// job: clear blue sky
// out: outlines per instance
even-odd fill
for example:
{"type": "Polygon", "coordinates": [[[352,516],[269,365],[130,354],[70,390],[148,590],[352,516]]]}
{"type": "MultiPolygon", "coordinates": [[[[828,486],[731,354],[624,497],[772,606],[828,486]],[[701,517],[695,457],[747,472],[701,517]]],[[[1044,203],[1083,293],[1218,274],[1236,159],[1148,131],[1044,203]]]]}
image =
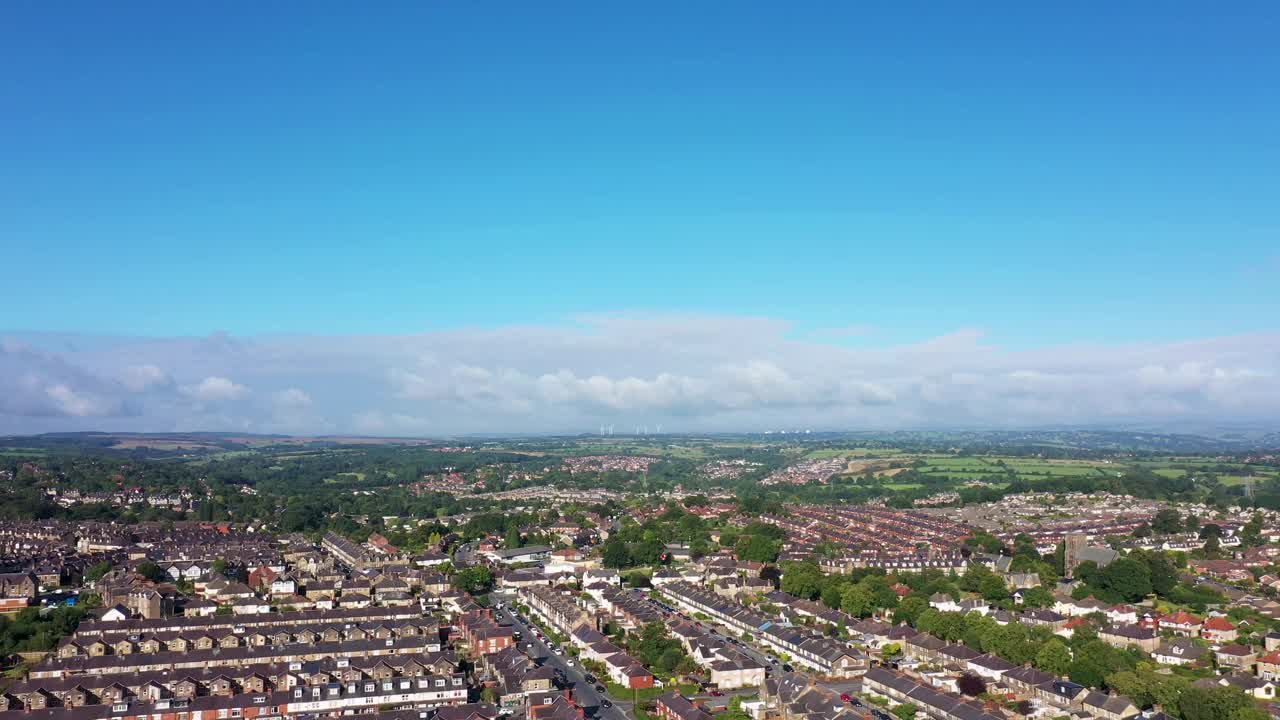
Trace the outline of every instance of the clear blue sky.
{"type": "Polygon", "coordinates": [[[1047,3],[375,3],[56,4],[7,4],[0,22],[0,329],[145,334],[402,333],[461,326],[561,322],[577,313],[620,310],[764,315],[817,327],[873,325],[880,339],[915,339],[977,326],[1014,345],[1213,336],[1276,328],[1280,304],[1280,4],[1047,3]]]}

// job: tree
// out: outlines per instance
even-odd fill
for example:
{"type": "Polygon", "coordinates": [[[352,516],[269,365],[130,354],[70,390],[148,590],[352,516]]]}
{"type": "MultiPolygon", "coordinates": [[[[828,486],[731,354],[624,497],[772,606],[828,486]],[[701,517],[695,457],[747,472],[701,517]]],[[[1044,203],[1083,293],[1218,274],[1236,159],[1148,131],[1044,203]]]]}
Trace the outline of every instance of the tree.
{"type": "Polygon", "coordinates": [[[106,561],[102,561],[91,566],[84,571],[84,579],[90,582],[95,582],[111,571],[112,567],[110,563],[106,561]]]}
{"type": "Polygon", "coordinates": [[[1219,535],[1213,534],[1206,539],[1203,548],[1206,557],[1211,558],[1217,557],[1220,554],[1221,546],[1219,535]]]}
{"type": "Polygon", "coordinates": [[[487,686],[480,692],[480,698],[483,702],[492,704],[497,702],[499,698],[499,694],[496,688],[492,686],[487,686]]]}
{"type": "Polygon", "coordinates": [[[781,584],[781,590],[803,599],[812,600],[818,597],[821,591],[824,576],[815,562],[784,563],[781,584]]]}
{"type": "Polygon", "coordinates": [[[486,566],[477,566],[458,571],[453,575],[452,582],[455,588],[474,595],[487,593],[493,588],[494,579],[491,571],[486,566]]]}
{"type": "Polygon", "coordinates": [[[960,675],[956,681],[958,690],[963,694],[972,697],[976,697],[983,694],[987,691],[987,685],[985,680],[981,677],[973,673],[965,672],[960,675]]]}
{"type": "Polygon", "coordinates": [[[1051,640],[1040,647],[1034,658],[1034,665],[1042,671],[1058,676],[1064,675],[1068,672],[1072,657],[1071,653],[1067,646],[1061,640],[1051,640]]]}
{"type": "Polygon", "coordinates": [[[918,711],[917,707],[913,704],[909,703],[904,703],[893,708],[892,713],[900,720],[913,720],[915,717],[918,711]]]}
{"type": "Polygon", "coordinates": [[[135,569],[137,574],[153,582],[160,582],[167,579],[167,575],[156,563],[147,561],[139,564],[135,569]]]}
{"type": "Polygon", "coordinates": [[[985,577],[980,580],[978,590],[985,600],[992,602],[997,602],[1003,600],[1007,600],[1010,596],[1006,583],[999,575],[992,574],[985,577]]]}
{"type": "Polygon", "coordinates": [[[832,582],[828,582],[821,592],[820,597],[823,604],[832,609],[841,609],[843,594],[849,585],[845,584],[840,584],[832,582]]]}
{"type": "Polygon", "coordinates": [[[780,587],[781,575],[781,571],[776,565],[767,565],[760,570],[760,578],[769,582],[776,588],[780,587]]]}
{"type": "Polygon", "coordinates": [[[851,616],[862,618],[871,615],[875,607],[875,599],[871,591],[861,584],[853,584],[846,587],[841,597],[840,609],[851,616]]]}
{"type": "Polygon", "coordinates": [[[921,614],[930,608],[925,598],[912,594],[904,598],[893,611],[893,617],[894,621],[900,623],[904,622],[914,627],[917,627],[917,621],[921,614]]]}
{"type": "Polygon", "coordinates": [[[1038,586],[1024,590],[1022,603],[1024,607],[1031,608],[1040,608],[1049,607],[1055,604],[1055,600],[1052,593],[1044,587],[1038,586]]]}
{"type": "Polygon", "coordinates": [[[1101,571],[1102,586],[1116,593],[1124,600],[1130,602],[1140,601],[1152,592],[1151,570],[1144,564],[1128,557],[1122,557],[1114,561],[1101,571]]]}
{"type": "Polygon", "coordinates": [[[1191,532],[1195,532],[1199,530],[1201,523],[1200,518],[1193,513],[1189,512],[1184,520],[1186,531],[1191,532]]]}
{"type": "Polygon", "coordinates": [[[780,552],[782,541],[770,537],[757,534],[740,537],[734,549],[739,560],[771,563],[776,561],[780,552]]]}
{"type": "Polygon", "coordinates": [[[1140,558],[1145,561],[1149,569],[1152,591],[1161,596],[1166,596],[1176,585],[1178,581],[1177,567],[1170,555],[1165,552],[1144,553],[1140,558]]]}
{"type": "Polygon", "coordinates": [[[604,544],[602,550],[602,562],[607,567],[618,569],[626,567],[630,565],[630,555],[625,542],[615,536],[611,536],[604,544]]]}
{"type": "Polygon", "coordinates": [[[1153,518],[1150,524],[1150,529],[1156,533],[1163,534],[1173,534],[1182,532],[1186,526],[1184,522],[1176,510],[1168,508],[1159,511],[1153,518]]]}
{"type": "Polygon", "coordinates": [[[1182,695],[1179,702],[1179,709],[1183,720],[1221,720],[1232,718],[1234,713],[1254,706],[1253,700],[1241,690],[1228,686],[1219,686],[1211,688],[1193,687],[1188,688],[1182,695]]]}
{"type": "Polygon", "coordinates": [[[1251,547],[1256,547],[1265,544],[1261,534],[1263,523],[1263,515],[1259,512],[1255,512],[1249,521],[1243,526],[1241,536],[1241,542],[1245,545],[1251,547]]]}
{"type": "Polygon", "coordinates": [[[523,537],[518,526],[513,524],[508,527],[504,536],[504,547],[509,548],[520,548],[523,544],[523,537]]]}

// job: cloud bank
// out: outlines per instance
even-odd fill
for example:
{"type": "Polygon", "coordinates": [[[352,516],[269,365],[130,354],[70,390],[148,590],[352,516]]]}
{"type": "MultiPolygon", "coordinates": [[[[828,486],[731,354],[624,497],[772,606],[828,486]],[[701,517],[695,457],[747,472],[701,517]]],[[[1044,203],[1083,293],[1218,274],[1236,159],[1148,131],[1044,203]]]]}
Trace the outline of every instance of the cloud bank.
{"type": "Polygon", "coordinates": [[[150,431],[222,430],[262,432],[445,435],[458,433],[592,431],[609,422],[621,429],[660,424],[670,431],[791,428],[838,429],[957,426],[996,427],[1090,423],[1268,423],[1280,420],[1280,333],[1126,345],[1068,345],[1030,350],[1009,350],[969,329],[912,344],[852,348],[837,342],[838,333],[797,335],[786,322],[767,318],[603,315],[564,325],[441,331],[405,336],[304,336],[171,338],[167,339],[54,335],[9,335],[0,342],[0,433],[27,433],[84,429],[150,431]]]}

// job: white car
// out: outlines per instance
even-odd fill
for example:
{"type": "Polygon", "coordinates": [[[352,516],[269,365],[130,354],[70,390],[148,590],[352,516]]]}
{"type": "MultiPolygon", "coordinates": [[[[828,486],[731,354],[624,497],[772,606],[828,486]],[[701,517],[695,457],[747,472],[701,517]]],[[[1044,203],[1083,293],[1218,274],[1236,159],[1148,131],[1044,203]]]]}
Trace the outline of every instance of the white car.
{"type": "Polygon", "coordinates": [[[566,662],[567,666],[572,667],[576,666],[575,665],[575,661],[571,658],[570,658],[566,660],[566,662]]]}
{"type": "Polygon", "coordinates": [[[559,648],[555,648],[554,650],[554,654],[558,656],[563,655],[563,651],[559,648]]]}

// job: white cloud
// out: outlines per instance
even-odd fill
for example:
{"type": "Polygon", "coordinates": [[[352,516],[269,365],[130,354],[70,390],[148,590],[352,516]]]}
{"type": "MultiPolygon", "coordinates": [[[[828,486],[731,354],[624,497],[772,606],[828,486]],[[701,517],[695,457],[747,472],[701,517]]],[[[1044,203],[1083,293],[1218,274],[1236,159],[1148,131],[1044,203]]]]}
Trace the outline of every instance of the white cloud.
{"type": "Polygon", "coordinates": [[[742,430],[794,425],[822,428],[960,425],[995,426],[1197,420],[1267,422],[1280,421],[1280,333],[1162,343],[1005,349],[976,329],[965,329],[908,345],[853,346],[795,336],[789,323],[765,318],[631,315],[584,316],[570,326],[528,326],[443,331],[400,336],[128,339],[99,343],[49,336],[0,343],[0,429],[10,432],[91,427],[140,430],[269,428],[275,432],[357,432],[375,434],[441,434],[461,432],[534,432],[590,429],[602,422],[696,430],[742,430]],[[255,398],[250,387],[283,388],[255,398]]]}
{"type": "Polygon", "coordinates": [[[113,407],[110,402],[86,393],[76,391],[64,384],[55,384],[46,388],[46,393],[63,415],[75,417],[93,417],[111,414],[113,407]]]}
{"type": "Polygon", "coordinates": [[[197,384],[184,387],[184,392],[196,400],[203,402],[214,402],[236,400],[245,396],[248,392],[248,388],[225,377],[215,376],[210,376],[205,378],[197,384]]]}
{"type": "Polygon", "coordinates": [[[274,393],[272,397],[273,401],[277,408],[283,409],[298,410],[309,408],[313,405],[313,401],[309,394],[302,390],[297,388],[288,388],[288,389],[274,393]]]}
{"type": "Polygon", "coordinates": [[[172,380],[160,367],[150,364],[128,366],[121,375],[121,381],[130,391],[141,392],[160,387],[166,387],[172,385],[172,380]]]}

